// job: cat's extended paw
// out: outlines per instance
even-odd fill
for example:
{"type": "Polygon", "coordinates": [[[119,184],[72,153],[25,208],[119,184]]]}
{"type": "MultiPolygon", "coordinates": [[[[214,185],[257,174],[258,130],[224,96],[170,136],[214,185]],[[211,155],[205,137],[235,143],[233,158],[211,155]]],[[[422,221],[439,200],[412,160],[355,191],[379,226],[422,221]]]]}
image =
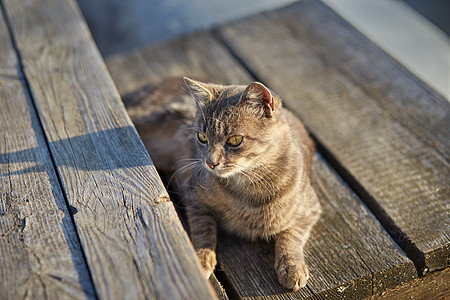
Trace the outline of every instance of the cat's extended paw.
{"type": "Polygon", "coordinates": [[[281,259],[275,264],[275,268],[278,278],[279,282],[286,288],[291,290],[296,291],[305,286],[309,277],[308,269],[306,265],[303,261],[299,261],[295,262],[287,259],[281,259]]]}
{"type": "Polygon", "coordinates": [[[207,248],[201,248],[196,250],[197,255],[199,259],[200,263],[202,267],[202,273],[205,279],[208,279],[211,275],[214,270],[215,266],[217,262],[216,259],[216,255],[215,251],[212,250],[207,248]]]}

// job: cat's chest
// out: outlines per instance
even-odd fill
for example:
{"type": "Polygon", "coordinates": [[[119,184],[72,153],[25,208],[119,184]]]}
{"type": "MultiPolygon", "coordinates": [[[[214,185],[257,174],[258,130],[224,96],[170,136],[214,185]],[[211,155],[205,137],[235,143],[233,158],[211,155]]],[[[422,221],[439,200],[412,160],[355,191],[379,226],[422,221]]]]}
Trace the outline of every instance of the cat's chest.
{"type": "Polygon", "coordinates": [[[205,204],[209,206],[215,215],[220,226],[226,230],[237,235],[252,239],[257,238],[267,238],[283,230],[288,227],[292,220],[289,211],[282,205],[276,201],[260,205],[252,205],[249,200],[244,196],[231,195],[222,189],[218,188],[212,190],[207,197],[202,197],[205,204]]]}

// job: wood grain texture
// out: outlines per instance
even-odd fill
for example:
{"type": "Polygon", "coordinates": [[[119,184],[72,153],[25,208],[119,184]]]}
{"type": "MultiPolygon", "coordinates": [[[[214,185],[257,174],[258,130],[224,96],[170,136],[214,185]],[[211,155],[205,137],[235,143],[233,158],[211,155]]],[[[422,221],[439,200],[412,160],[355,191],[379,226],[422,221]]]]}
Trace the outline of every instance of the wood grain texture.
{"type": "Polygon", "coordinates": [[[303,1],[288,8],[254,17],[220,28],[218,34],[239,59],[261,80],[281,94],[287,105],[299,115],[323,146],[330,159],[334,161],[345,178],[364,199],[396,240],[414,261],[420,272],[448,267],[450,236],[448,229],[449,170],[448,123],[449,103],[407,72],[318,1],[303,1]]]}
{"type": "MultiPolygon", "coordinates": [[[[324,213],[306,247],[307,255],[306,259],[310,267],[311,277],[307,287],[296,293],[289,293],[279,285],[273,267],[274,261],[272,245],[265,243],[251,243],[222,235],[219,242],[219,270],[227,282],[227,293],[231,298],[290,299],[331,296],[336,297],[369,297],[374,292],[383,290],[409,280],[417,275],[412,263],[390,238],[373,216],[355,195],[351,194],[334,172],[333,173],[320,157],[315,163],[314,170],[315,186],[323,203],[324,213]]],[[[106,62],[120,92],[125,94],[147,83],[155,84],[166,77],[186,76],[220,82],[245,84],[254,80],[208,31],[191,35],[156,46],[109,58],[106,62]]]]}
{"type": "Polygon", "coordinates": [[[95,294],[73,223],[66,205],[40,124],[27,90],[2,12],[0,11],[0,279],[0,299],[84,299],[93,298],[95,294]]]}
{"type": "Polygon", "coordinates": [[[217,278],[215,274],[213,273],[210,278],[209,280],[211,284],[218,296],[219,300],[229,300],[229,298],[227,292],[224,288],[222,284],[217,278]]]}
{"type": "Polygon", "coordinates": [[[405,127],[412,129],[417,138],[438,151],[449,160],[450,156],[450,142],[447,136],[449,111],[448,101],[433,90],[374,44],[349,24],[341,19],[331,10],[324,6],[309,0],[296,9],[284,11],[289,26],[297,35],[299,39],[307,39],[316,44],[315,51],[327,58],[328,62],[335,65],[344,73],[362,88],[368,95],[377,100],[378,105],[384,109],[384,113],[392,116],[405,127]]]}
{"type": "Polygon", "coordinates": [[[171,299],[208,299],[214,297],[212,290],[202,277],[194,251],[147,153],[128,117],[118,94],[74,1],[46,0],[23,1],[5,0],[4,4],[24,67],[26,77],[49,143],[51,152],[64,188],[93,280],[97,295],[104,299],[139,299],[148,298],[171,299]]]}
{"type": "Polygon", "coordinates": [[[387,300],[392,299],[400,300],[407,299],[448,299],[450,296],[450,267],[443,270],[434,272],[426,276],[420,277],[393,289],[388,290],[378,295],[373,296],[370,300],[385,299],[387,300]]]}

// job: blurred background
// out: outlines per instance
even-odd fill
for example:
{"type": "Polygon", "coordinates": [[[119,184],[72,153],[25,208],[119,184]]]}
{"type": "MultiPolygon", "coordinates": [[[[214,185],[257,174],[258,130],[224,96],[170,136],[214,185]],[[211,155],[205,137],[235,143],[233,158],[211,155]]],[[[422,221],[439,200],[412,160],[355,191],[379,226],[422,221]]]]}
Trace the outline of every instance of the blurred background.
{"type": "MultiPolygon", "coordinates": [[[[151,45],[198,29],[207,28],[262,12],[277,9],[301,0],[130,0],[77,0],[80,7],[101,53],[105,57],[147,45],[151,45]]],[[[321,0],[420,78],[449,99],[450,91],[449,84],[450,54],[450,0],[321,0]]]]}
{"type": "Polygon", "coordinates": [[[101,53],[105,56],[144,45],[153,44],[197,29],[209,27],[264,11],[275,9],[297,1],[294,0],[163,0],[77,0],[101,53]]]}
{"type": "MultiPolygon", "coordinates": [[[[209,27],[264,11],[276,9],[300,0],[167,0],[77,0],[101,53],[105,56],[144,45],[156,43],[197,29],[209,27]]],[[[450,0],[389,0],[393,2],[403,2],[428,19],[448,35],[450,34],[450,0]]],[[[363,2],[375,2],[379,0],[372,0],[340,1],[324,1],[334,3],[342,2],[344,6],[353,6],[370,5],[363,2]]]]}

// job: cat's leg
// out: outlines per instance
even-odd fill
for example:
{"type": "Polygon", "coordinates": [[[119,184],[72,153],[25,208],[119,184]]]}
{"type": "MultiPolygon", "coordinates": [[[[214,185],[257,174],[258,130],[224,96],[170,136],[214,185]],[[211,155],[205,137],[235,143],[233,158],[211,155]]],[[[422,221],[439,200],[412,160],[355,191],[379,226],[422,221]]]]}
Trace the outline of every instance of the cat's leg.
{"type": "Polygon", "coordinates": [[[217,244],[217,223],[215,218],[210,212],[195,205],[188,209],[188,216],[191,238],[202,268],[204,277],[208,279],[214,270],[217,262],[215,249],[217,244]]]}
{"type": "Polygon", "coordinates": [[[303,247],[308,237],[294,229],[289,229],[277,234],[275,241],[275,270],[277,274],[279,282],[286,288],[296,291],[302,287],[304,287],[309,277],[308,269],[304,260],[303,247]]]}
{"type": "MultiPolygon", "coordinates": [[[[286,288],[296,291],[305,286],[309,277],[308,269],[304,259],[303,248],[309,237],[312,228],[320,216],[320,206],[318,202],[309,210],[309,214],[303,218],[299,219],[295,226],[279,233],[275,238],[275,270],[277,274],[279,282],[286,288]]],[[[313,195],[315,198],[315,193],[313,195]]]]}

